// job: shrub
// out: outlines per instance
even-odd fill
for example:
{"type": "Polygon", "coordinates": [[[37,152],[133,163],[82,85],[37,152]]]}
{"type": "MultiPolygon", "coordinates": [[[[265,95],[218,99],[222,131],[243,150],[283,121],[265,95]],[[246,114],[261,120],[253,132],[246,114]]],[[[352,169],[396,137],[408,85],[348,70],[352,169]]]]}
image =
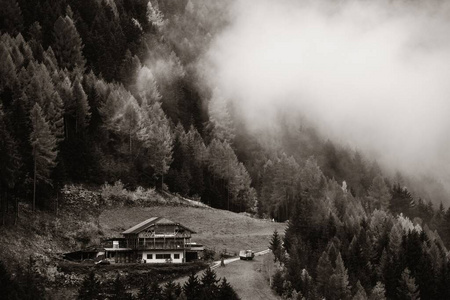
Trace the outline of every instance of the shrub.
{"type": "Polygon", "coordinates": [[[127,193],[121,180],[119,180],[114,183],[114,185],[111,185],[107,183],[103,184],[101,190],[101,196],[104,200],[107,205],[112,205],[117,203],[123,201],[123,199],[127,197],[127,193]]]}

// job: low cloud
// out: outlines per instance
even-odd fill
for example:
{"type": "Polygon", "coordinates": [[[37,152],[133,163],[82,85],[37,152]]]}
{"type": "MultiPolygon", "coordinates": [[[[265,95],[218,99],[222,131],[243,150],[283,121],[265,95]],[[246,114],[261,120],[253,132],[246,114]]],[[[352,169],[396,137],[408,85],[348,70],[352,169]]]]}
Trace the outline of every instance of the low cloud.
{"type": "Polygon", "coordinates": [[[383,165],[411,173],[433,173],[449,177],[450,171],[450,7],[438,1],[419,3],[412,1],[345,1],[236,0],[232,6],[230,25],[214,40],[205,60],[212,87],[220,89],[245,116],[249,129],[256,132],[274,124],[278,110],[288,110],[300,112],[321,131],[325,137],[370,154],[383,165]]]}

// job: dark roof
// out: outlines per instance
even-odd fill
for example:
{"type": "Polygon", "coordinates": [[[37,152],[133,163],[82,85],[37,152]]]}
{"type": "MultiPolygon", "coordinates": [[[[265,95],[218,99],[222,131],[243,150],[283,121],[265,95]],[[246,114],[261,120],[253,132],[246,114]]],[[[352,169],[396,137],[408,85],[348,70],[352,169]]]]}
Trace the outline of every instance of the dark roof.
{"type": "Polygon", "coordinates": [[[150,227],[154,225],[177,225],[184,228],[192,233],[197,233],[192,230],[184,226],[179,223],[174,222],[168,219],[160,217],[152,217],[130,228],[123,232],[121,233],[125,235],[128,234],[137,234],[150,227]]]}

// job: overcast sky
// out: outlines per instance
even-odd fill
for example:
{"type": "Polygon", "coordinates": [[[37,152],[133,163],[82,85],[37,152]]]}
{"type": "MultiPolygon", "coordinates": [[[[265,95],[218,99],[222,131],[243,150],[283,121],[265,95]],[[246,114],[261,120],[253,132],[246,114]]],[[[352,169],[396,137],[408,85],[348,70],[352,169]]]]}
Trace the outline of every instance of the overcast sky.
{"type": "Polygon", "coordinates": [[[430,170],[436,174],[449,173],[450,161],[450,12],[448,5],[432,4],[426,0],[424,5],[387,1],[349,1],[235,0],[232,9],[230,25],[216,39],[208,53],[207,59],[210,66],[212,85],[218,88],[242,110],[246,112],[249,127],[261,129],[270,124],[270,117],[280,108],[301,111],[320,128],[326,137],[374,155],[382,164],[389,165],[404,171],[430,170]]]}

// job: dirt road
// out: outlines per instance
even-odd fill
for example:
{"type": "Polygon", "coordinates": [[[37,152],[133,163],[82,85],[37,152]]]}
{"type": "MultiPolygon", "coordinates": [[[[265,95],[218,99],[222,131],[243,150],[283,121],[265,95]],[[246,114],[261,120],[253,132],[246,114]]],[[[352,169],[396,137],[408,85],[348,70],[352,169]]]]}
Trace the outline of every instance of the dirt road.
{"type": "MultiPolygon", "coordinates": [[[[225,267],[220,267],[220,262],[216,262],[212,267],[215,271],[219,279],[225,277],[233,287],[242,300],[276,300],[281,298],[276,296],[270,288],[269,283],[265,280],[261,271],[262,268],[263,256],[259,255],[267,253],[267,251],[262,251],[251,261],[244,261],[237,258],[233,258],[225,260],[225,267]]],[[[184,278],[176,281],[183,284],[186,278],[184,278]]],[[[196,275],[199,275],[197,276],[201,277],[201,273],[196,275]]]]}

